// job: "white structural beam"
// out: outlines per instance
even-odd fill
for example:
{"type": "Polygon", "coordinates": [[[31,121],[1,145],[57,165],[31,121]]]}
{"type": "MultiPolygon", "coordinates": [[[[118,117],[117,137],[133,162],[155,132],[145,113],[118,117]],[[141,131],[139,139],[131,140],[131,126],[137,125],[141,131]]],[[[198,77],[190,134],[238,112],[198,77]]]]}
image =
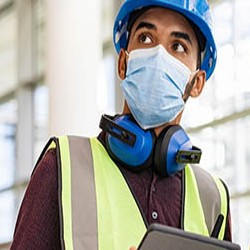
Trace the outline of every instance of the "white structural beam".
{"type": "Polygon", "coordinates": [[[101,62],[102,54],[101,27],[101,0],[95,0],[87,1],[77,0],[68,1],[62,0],[46,0],[47,16],[47,66],[46,81],[49,88],[49,135],[70,134],[75,134],[89,136],[96,134],[98,130],[98,125],[100,116],[97,103],[97,83],[99,66],[101,62]]]}
{"type": "Polygon", "coordinates": [[[32,5],[31,0],[17,0],[17,8],[18,18],[17,22],[18,26],[17,28],[18,32],[17,39],[18,37],[18,87],[16,93],[18,104],[18,120],[17,124],[16,147],[16,154],[17,158],[15,176],[16,181],[20,181],[27,180],[30,176],[33,166],[33,129],[33,105],[32,88],[25,85],[31,82],[34,77],[35,72],[34,61],[35,63],[33,42],[34,28],[32,18],[32,5]]]}

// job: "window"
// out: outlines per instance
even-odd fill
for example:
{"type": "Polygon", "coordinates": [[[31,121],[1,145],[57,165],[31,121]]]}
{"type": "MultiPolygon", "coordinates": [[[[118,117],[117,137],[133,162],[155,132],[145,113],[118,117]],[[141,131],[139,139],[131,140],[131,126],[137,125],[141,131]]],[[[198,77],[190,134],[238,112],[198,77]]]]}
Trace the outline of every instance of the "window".
{"type": "Polygon", "coordinates": [[[18,21],[20,9],[19,9],[21,2],[17,5],[15,1],[8,1],[0,0],[0,27],[1,31],[0,36],[0,151],[0,171],[1,175],[0,182],[0,219],[1,223],[0,232],[0,249],[9,247],[2,243],[10,241],[13,235],[16,218],[26,185],[31,173],[34,163],[37,158],[37,151],[41,151],[41,144],[45,144],[47,129],[47,110],[48,96],[43,79],[45,61],[44,56],[44,41],[45,37],[44,28],[44,3],[42,0],[32,1],[33,6],[29,6],[30,2],[23,2],[22,10],[28,15],[25,11],[30,9],[32,18],[26,23],[27,19],[21,22],[18,21]],[[27,46],[32,52],[22,54],[21,58],[18,58],[22,49],[26,49],[26,44],[19,38],[18,34],[25,31],[25,37],[29,37],[32,41],[32,46],[27,46]],[[30,158],[30,166],[22,166],[20,163],[25,157],[18,161],[18,155],[27,155],[26,160],[30,158]],[[20,72],[24,72],[33,75],[33,79],[28,79],[27,82],[19,79],[20,72]],[[18,131],[22,130],[23,135],[29,135],[30,143],[27,145],[18,131]],[[32,29],[28,31],[21,25],[26,25],[32,29]],[[29,61],[32,61],[32,67],[27,67],[29,61]],[[26,68],[23,70],[23,64],[26,68]],[[25,147],[22,146],[25,142],[25,147]]]}
{"type": "Polygon", "coordinates": [[[12,10],[5,11],[2,13],[0,13],[0,56],[0,96],[7,94],[11,91],[16,87],[17,81],[16,76],[17,78],[17,54],[16,41],[17,43],[16,36],[16,31],[17,19],[16,12],[11,8],[12,10]]]}

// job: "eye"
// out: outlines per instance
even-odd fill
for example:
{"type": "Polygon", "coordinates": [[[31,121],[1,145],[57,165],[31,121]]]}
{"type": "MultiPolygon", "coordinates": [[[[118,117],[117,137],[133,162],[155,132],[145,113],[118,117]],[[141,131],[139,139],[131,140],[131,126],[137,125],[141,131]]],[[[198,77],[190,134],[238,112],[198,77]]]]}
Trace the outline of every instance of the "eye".
{"type": "Polygon", "coordinates": [[[151,37],[147,34],[141,34],[139,37],[139,39],[140,43],[147,44],[153,43],[152,42],[152,41],[151,37]]]}
{"type": "Polygon", "coordinates": [[[186,51],[185,47],[181,44],[182,43],[177,42],[175,44],[174,42],[173,49],[174,51],[182,53],[186,51]]]}

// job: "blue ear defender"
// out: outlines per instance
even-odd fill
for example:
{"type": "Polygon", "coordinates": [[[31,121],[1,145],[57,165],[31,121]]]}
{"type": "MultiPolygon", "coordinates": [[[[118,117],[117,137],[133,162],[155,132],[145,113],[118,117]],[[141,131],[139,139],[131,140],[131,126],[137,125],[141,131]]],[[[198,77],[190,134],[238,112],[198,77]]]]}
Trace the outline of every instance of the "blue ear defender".
{"type": "Polygon", "coordinates": [[[153,130],[144,130],[139,126],[131,115],[118,116],[114,118],[103,114],[99,125],[106,133],[105,141],[107,150],[112,159],[124,167],[135,172],[139,172],[154,166],[156,172],[161,176],[164,177],[173,175],[184,168],[187,163],[199,163],[201,155],[201,151],[198,147],[193,146],[188,136],[180,125],[172,125],[167,127],[161,132],[157,139],[153,130]]]}
{"type": "Polygon", "coordinates": [[[110,155],[114,160],[119,162],[124,167],[136,172],[146,169],[152,166],[153,160],[153,148],[155,143],[156,137],[153,131],[149,130],[142,130],[139,126],[135,121],[131,115],[122,115],[124,116],[119,116],[112,120],[107,116],[103,116],[99,126],[106,131],[106,144],[107,150],[110,155]]]}
{"type": "Polygon", "coordinates": [[[156,146],[155,145],[154,166],[156,171],[159,175],[164,176],[171,176],[182,170],[187,164],[194,163],[199,163],[201,156],[201,151],[198,147],[193,146],[188,136],[182,128],[181,126],[177,125],[173,125],[166,128],[162,131],[157,139],[156,146]]]}

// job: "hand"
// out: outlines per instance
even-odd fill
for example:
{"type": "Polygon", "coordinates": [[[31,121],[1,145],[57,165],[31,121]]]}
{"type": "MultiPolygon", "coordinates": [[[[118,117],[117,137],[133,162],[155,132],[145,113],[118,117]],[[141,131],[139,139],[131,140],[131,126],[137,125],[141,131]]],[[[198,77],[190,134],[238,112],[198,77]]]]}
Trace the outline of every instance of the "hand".
{"type": "Polygon", "coordinates": [[[134,246],[133,246],[128,249],[130,250],[136,250],[138,249],[134,246]]]}

